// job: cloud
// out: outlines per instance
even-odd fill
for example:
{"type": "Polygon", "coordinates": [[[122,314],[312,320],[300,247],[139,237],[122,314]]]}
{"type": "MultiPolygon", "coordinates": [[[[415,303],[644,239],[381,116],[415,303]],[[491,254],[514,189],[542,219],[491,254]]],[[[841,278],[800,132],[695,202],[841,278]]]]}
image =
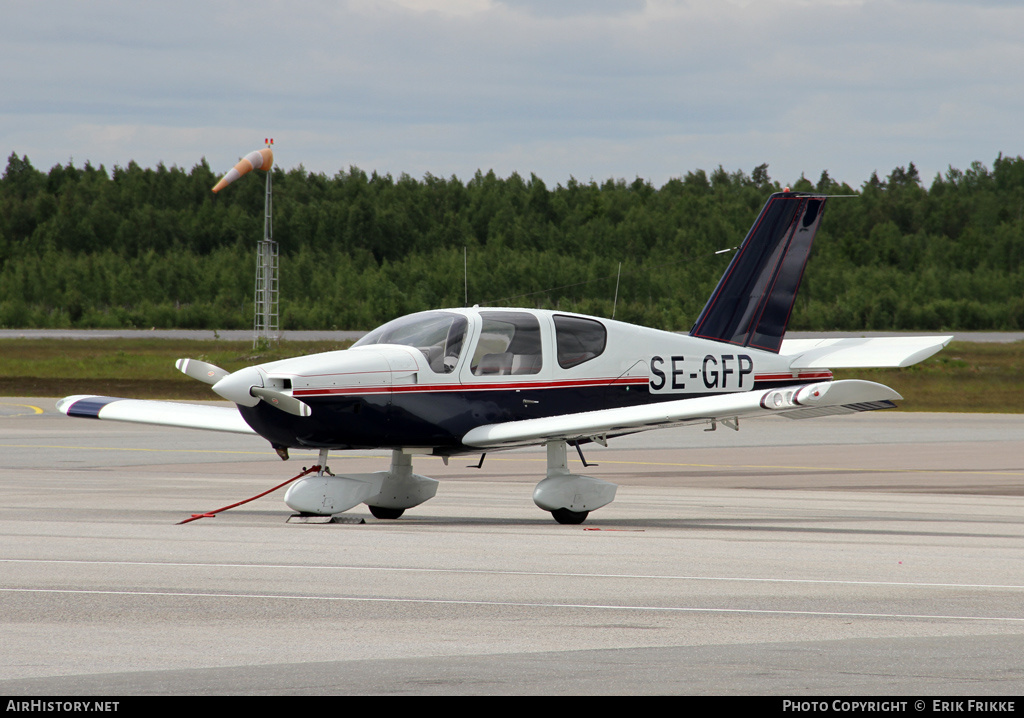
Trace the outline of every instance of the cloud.
{"type": "Polygon", "coordinates": [[[747,170],[765,161],[784,183],[828,169],[833,177],[855,183],[914,160],[924,175],[1020,151],[1017,126],[1021,110],[1024,8],[1000,2],[850,0],[670,1],[412,0],[282,3],[223,0],[217,3],[138,4],[112,0],[102,2],[12,3],[0,33],[0,75],[11,99],[0,106],[1,144],[43,167],[74,157],[100,165],[164,162],[189,167],[205,155],[217,171],[274,134],[279,163],[331,174],[351,164],[381,172],[470,176],[477,169],[537,174],[550,184],[576,178],[645,177],[657,183],[699,167],[747,170]]]}

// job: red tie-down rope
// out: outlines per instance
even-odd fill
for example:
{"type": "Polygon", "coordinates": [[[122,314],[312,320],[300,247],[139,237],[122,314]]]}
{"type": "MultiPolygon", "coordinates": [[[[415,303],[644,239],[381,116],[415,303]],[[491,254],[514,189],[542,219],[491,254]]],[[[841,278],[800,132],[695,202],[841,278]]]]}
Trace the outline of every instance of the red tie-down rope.
{"type": "Polygon", "coordinates": [[[275,491],[309,474],[320,470],[320,465],[315,465],[307,469],[304,469],[300,474],[270,489],[248,499],[217,509],[213,511],[199,514],[192,514],[190,518],[180,521],[175,525],[182,525],[203,518],[214,517],[216,514],[241,505],[248,503],[275,491]]]}

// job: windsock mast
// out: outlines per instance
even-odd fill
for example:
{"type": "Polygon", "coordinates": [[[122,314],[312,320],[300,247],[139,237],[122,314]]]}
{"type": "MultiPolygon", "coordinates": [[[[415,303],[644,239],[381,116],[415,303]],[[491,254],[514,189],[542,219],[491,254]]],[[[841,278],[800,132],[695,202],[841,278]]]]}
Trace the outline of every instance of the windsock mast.
{"type": "Polygon", "coordinates": [[[277,243],[273,240],[272,227],[272,174],[270,170],[273,163],[273,138],[265,138],[265,148],[251,152],[244,157],[216,183],[212,190],[214,194],[246,174],[258,169],[267,172],[266,182],[264,236],[258,245],[255,284],[254,349],[261,344],[268,344],[279,332],[278,304],[279,258],[277,243]]]}

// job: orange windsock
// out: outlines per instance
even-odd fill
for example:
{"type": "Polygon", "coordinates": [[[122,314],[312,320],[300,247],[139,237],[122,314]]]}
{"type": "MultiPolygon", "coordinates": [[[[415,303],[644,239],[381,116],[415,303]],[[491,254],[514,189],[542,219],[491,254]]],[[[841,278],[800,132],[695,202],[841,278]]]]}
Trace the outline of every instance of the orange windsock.
{"type": "Polygon", "coordinates": [[[214,186],[212,191],[215,193],[244,175],[255,169],[261,169],[268,172],[273,162],[273,154],[271,148],[259,149],[248,154],[241,160],[226,174],[222,177],[218,183],[214,186]]]}

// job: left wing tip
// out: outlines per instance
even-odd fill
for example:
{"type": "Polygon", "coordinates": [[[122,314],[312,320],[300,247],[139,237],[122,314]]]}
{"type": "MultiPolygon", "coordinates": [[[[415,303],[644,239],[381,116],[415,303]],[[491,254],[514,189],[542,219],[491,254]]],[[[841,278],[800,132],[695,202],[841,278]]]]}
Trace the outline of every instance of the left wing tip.
{"type": "Polygon", "coordinates": [[[116,401],[120,402],[121,398],[95,395],[72,395],[56,401],[57,410],[69,417],[77,417],[98,418],[100,409],[116,401]]]}

